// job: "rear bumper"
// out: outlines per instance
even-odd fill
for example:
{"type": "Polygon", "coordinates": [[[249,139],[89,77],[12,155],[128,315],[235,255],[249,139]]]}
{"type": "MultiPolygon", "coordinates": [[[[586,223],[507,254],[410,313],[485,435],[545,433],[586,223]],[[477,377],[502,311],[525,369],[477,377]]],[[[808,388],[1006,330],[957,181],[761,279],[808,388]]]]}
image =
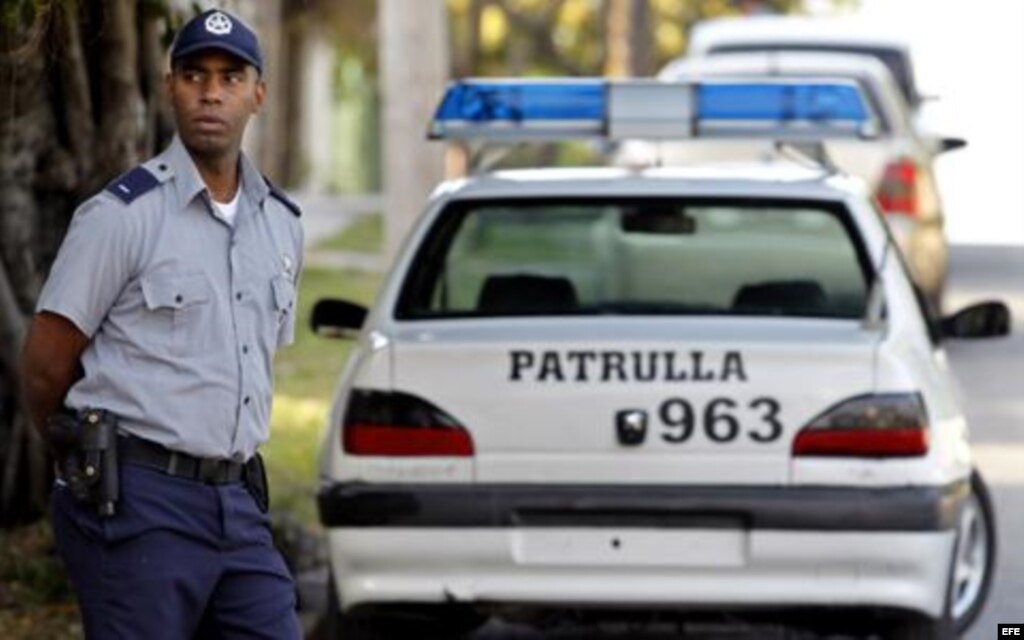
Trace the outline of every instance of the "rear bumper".
{"type": "Polygon", "coordinates": [[[399,527],[406,528],[604,527],[838,531],[935,532],[953,529],[962,504],[970,492],[966,481],[939,487],[861,488],[835,487],[755,487],[544,485],[396,485],[338,484],[322,489],[317,498],[322,523],[329,528],[399,527]]]}
{"type": "Polygon", "coordinates": [[[835,532],[675,530],[641,531],[626,529],[361,529],[330,529],[328,536],[332,572],[342,606],[347,610],[360,607],[404,603],[465,603],[483,607],[508,605],[539,609],[578,608],[711,611],[752,611],[790,607],[907,610],[937,617],[944,607],[955,536],[954,532],[835,532]]]}
{"type": "Polygon", "coordinates": [[[955,538],[954,523],[969,487],[964,482],[942,488],[860,489],[815,488],[483,486],[397,486],[338,485],[320,493],[321,516],[327,528],[333,576],[344,608],[393,603],[467,602],[472,604],[580,608],[759,609],[765,607],[875,607],[905,609],[937,617],[944,606],[955,538]]]}

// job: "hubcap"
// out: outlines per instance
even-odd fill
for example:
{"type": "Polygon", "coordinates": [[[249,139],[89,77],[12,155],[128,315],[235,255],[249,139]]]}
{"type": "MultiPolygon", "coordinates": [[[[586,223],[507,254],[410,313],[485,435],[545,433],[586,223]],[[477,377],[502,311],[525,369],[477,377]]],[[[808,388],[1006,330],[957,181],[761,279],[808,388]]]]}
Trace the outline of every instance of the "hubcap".
{"type": "Polygon", "coordinates": [[[978,498],[972,493],[962,511],[960,519],[953,574],[951,614],[954,620],[958,620],[964,616],[978,600],[985,582],[989,553],[988,543],[989,539],[988,524],[985,520],[978,498]]]}

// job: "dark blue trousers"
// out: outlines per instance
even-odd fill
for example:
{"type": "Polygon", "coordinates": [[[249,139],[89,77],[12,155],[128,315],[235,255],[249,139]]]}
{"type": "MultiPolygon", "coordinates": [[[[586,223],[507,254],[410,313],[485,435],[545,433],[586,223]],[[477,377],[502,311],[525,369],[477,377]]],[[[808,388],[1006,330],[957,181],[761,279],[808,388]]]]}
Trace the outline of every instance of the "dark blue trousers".
{"type": "Polygon", "coordinates": [[[101,519],[92,507],[76,502],[66,487],[56,485],[51,506],[56,547],[66,563],[81,608],[86,637],[91,640],[191,640],[195,638],[301,640],[301,630],[297,616],[294,582],[282,558],[273,545],[267,516],[261,512],[242,483],[214,486],[166,475],[152,469],[126,464],[121,468],[121,498],[116,516],[101,519]]]}

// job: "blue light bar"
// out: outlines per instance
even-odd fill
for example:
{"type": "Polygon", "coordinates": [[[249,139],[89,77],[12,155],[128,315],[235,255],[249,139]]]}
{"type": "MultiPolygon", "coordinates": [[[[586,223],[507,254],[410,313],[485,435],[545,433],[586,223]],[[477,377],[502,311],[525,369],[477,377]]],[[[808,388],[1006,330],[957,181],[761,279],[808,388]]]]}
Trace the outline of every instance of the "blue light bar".
{"type": "Polygon", "coordinates": [[[697,89],[697,108],[699,120],[731,120],[773,122],[800,120],[809,122],[840,121],[863,123],[867,121],[869,116],[857,86],[836,84],[723,83],[719,84],[702,84],[697,89]]]}
{"type": "Polygon", "coordinates": [[[864,137],[873,134],[874,116],[858,84],[850,80],[802,80],[771,78],[756,80],[747,79],[673,83],[648,80],[614,81],[605,79],[513,80],[465,80],[452,84],[437,110],[430,129],[430,137],[450,139],[551,140],[590,137],[613,139],[682,139],[694,137],[726,137],[793,138],[820,140],[832,137],[864,137]]]}
{"type": "Polygon", "coordinates": [[[704,83],[696,88],[698,137],[767,137],[813,139],[819,140],[831,137],[866,137],[872,133],[872,116],[858,85],[854,83],[820,82],[782,82],[775,80],[769,82],[746,82],[704,83]]]}
{"type": "Polygon", "coordinates": [[[505,137],[514,138],[549,137],[553,134],[568,137],[589,137],[601,135],[604,126],[606,109],[606,82],[598,79],[573,81],[524,80],[518,81],[463,81],[455,83],[449,88],[436,112],[431,129],[431,137],[505,137]]]}

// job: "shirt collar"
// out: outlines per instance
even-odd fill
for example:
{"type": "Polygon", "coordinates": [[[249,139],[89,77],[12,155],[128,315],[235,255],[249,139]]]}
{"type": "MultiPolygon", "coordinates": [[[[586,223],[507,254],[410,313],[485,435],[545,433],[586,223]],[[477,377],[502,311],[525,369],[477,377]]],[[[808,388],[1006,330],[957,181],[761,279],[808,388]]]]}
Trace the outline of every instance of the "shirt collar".
{"type": "MultiPolygon", "coordinates": [[[[181,206],[185,207],[200,193],[206,190],[206,186],[201,177],[192,159],[179,136],[175,135],[170,145],[160,159],[161,163],[166,164],[173,174],[181,206]]],[[[239,159],[240,177],[240,189],[244,190],[252,202],[262,204],[269,193],[269,189],[264,178],[243,151],[239,159]]]]}
{"type": "Polygon", "coordinates": [[[250,160],[247,154],[241,152],[239,161],[241,180],[241,188],[245,190],[251,201],[261,205],[269,194],[269,187],[264,177],[250,160]]]}

